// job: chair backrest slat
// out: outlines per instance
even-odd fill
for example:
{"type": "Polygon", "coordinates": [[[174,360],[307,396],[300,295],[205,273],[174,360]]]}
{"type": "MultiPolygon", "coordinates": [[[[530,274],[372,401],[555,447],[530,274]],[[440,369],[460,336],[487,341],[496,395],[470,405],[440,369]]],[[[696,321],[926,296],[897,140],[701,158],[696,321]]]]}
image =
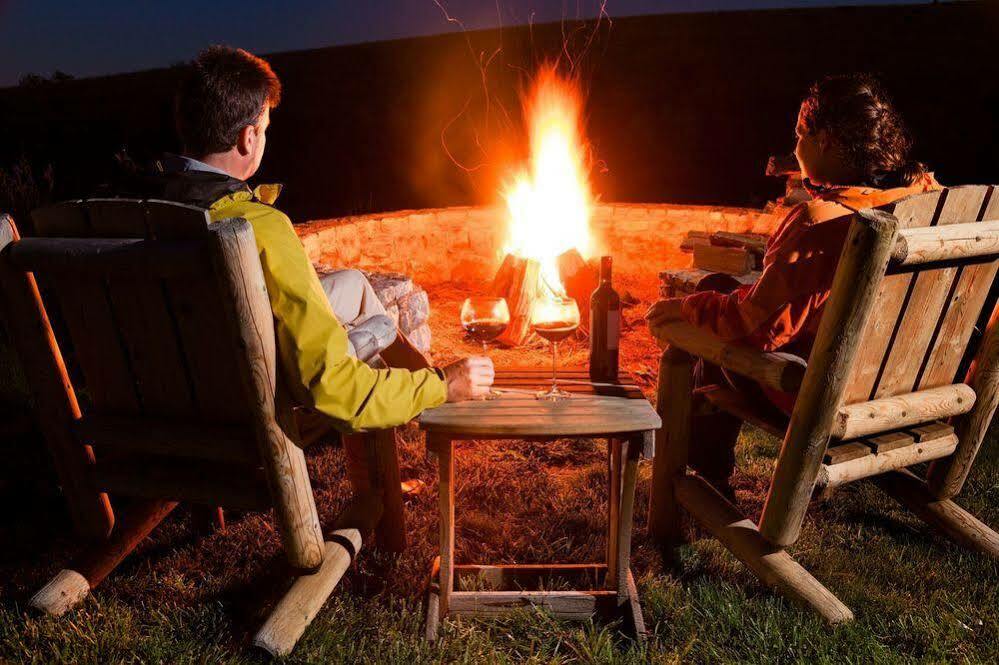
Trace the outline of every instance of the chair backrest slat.
{"type": "MultiPolygon", "coordinates": [[[[917,389],[931,388],[949,384],[965,377],[956,377],[966,353],[971,337],[999,270],[999,261],[992,261],[959,266],[945,311],[937,327],[935,338],[925,357],[916,385],[917,389]]],[[[981,209],[976,216],[978,221],[999,220],[999,193],[992,187],[983,198],[981,209]]]]}
{"type": "Polygon", "coordinates": [[[51,275],[47,281],[56,299],[71,340],[93,407],[99,412],[107,414],[140,414],[141,405],[127,348],[115,323],[107,286],[102,278],[89,276],[51,275]]]}
{"type": "MultiPolygon", "coordinates": [[[[966,349],[974,324],[996,272],[997,261],[964,259],[937,264],[932,263],[914,266],[909,270],[893,272],[884,278],[874,306],[874,315],[869,323],[843,399],[845,405],[904,394],[920,389],[950,385],[956,380],[955,374],[966,349]]],[[[900,229],[941,226],[981,221],[989,216],[991,187],[967,186],[914,196],[885,207],[897,217],[900,229]]]]}
{"type": "MultiPolygon", "coordinates": [[[[885,277],[876,296],[874,310],[878,314],[870,319],[854,364],[853,372],[845,390],[843,402],[849,404],[871,400],[880,377],[886,355],[890,349],[896,323],[903,310],[912,279],[912,274],[899,274],[885,277]]],[[[881,209],[896,215],[900,228],[910,228],[934,225],[940,210],[939,204],[940,192],[933,192],[885,206],[881,209]]]]}
{"type": "MultiPolygon", "coordinates": [[[[245,421],[251,411],[242,394],[237,366],[238,354],[220,327],[221,293],[218,281],[208,272],[178,270],[176,274],[139,268],[116,269],[84,275],[77,271],[55,271],[48,276],[62,310],[97,414],[122,416],[193,417],[202,422],[236,423],[245,421]]],[[[209,219],[205,210],[172,202],[117,199],[92,199],[61,204],[37,211],[34,215],[39,235],[49,237],[140,239],[168,244],[151,246],[160,249],[187,242],[177,260],[199,260],[209,265],[209,219]]]]}

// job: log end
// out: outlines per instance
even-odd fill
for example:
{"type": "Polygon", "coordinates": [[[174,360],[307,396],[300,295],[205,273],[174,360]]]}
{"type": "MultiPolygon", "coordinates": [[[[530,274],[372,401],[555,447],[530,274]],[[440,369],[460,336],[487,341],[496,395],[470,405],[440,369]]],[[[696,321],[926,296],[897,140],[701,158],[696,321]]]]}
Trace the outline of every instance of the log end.
{"type": "Polygon", "coordinates": [[[52,616],[58,617],[77,606],[86,598],[91,589],[90,584],[84,576],[73,570],[63,569],[47,584],[33,596],[29,602],[30,606],[52,616]]]}

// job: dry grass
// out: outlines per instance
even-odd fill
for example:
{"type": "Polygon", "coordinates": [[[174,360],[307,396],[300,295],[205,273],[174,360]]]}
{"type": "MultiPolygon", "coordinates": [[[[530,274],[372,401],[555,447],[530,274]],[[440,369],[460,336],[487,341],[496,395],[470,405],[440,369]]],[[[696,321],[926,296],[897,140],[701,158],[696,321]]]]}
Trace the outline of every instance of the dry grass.
{"type": "MultiPolygon", "coordinates": [[[[715,542],[702,541],[681,549],[678,566],[669,569],[645,537],[645,510],[637,511],[633,561],[652,638],[648,650],[634,649],[609,626],[557,622],[543,613],[524,611],[508,619],[489,622],[447,622],[442,643],[432,647],[421,642],[421,600],[437,539],[436,473],[415,430],[406,429],[401,455],[404,476],[425,480],[428,489],[406,500],[411,547],[397,558],[366,549],[298,647],[291,660],[315,662],[531,662],[824,661],[991,660],[999,651],[999,599],[996,563],[967,555],[928,536],[920,524],[866,486],[848,489],[835,501],[814,511],[795,554],[859,613],[858,623],[833,631],[765,590],[715,542]]],[[[24,612],[26,598],[69,559],[73,549],[61,504],[35,472],[44,462],[31,440],[3,443],[10,480],[1,490],[9,508],[0,520],[0,660],[99,662],[239,662],[259,660],[247,640],[287,580],[276,534],[268,516],[234,516],[225,534],[193,534],[185,511],[169,519],[82,608],[59,622],[24,612]]],[[[579,562],[599,559],[605,550],[606,460],[603,443],[584,440],[547,443],[461,442],[457,458],[458,528],[458,562],[579,562]]],[[[760,507],[778,442],[757,432],[746,431],[739,445],[738,499],[751,514],[760,507]]],[[[339,447],[323,446],[309,451],[309,464],[322,521],[329,525],[349,496],[339,447]]],[[[468,289],[440,286],[431,292],[437,361],[476,351],[474,345],[461,339],[457,310],[468,289]]],[[[967,504],[992,524],[999,522],[994,454],[976,470],[967,504]]],[[[656,350],[641,326],[627,335],[622,354],[626,368],[647,372],[655,368],[656,350]]],[[[547,349],[489,351],[499,366],[547,363],[547,349]]],[[[626,310],[626,321],[637,320],[654,294],[651,285],[623,285],[643,302],[626,310]]],[[[647,502],[649,468],[642,466],[637,506],[647,502]]],[[[567,352],[568,362],[584,362],[586,345],[576,341],[567,352]]]]}

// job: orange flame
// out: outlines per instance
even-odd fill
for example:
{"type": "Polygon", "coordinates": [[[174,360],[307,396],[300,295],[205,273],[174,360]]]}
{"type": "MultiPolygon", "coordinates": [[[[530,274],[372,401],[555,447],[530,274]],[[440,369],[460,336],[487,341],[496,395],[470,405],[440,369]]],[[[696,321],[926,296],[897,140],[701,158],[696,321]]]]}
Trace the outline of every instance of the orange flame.
{"type": "Polygon", "coordinates": [[[538,260],[541,266],[541,278],[547,286],[542,292],[560,296],[566,294],[558,273],[556,257],[574,247],[586,259],[591,248],[589,222],[592,204],[582,129],[582,95],[578,82],[559,76],[553,67],[545,67],[540,71],[524,104],[525,116],[529,125],[530,157],[528,168],[517,175],[504,194],[510,218],[506,251],[517,256],[538,260]]]}

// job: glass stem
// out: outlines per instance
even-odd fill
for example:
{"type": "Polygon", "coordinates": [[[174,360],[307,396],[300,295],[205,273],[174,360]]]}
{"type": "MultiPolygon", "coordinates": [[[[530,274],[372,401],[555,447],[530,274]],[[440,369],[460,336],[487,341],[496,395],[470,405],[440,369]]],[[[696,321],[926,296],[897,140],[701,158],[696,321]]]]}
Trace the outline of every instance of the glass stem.
{"type": "Polygon", "coordinates": [[[552,346],[552,369],[553,373],[552,382],[552,392],[557,391],[557,351],[558,343],[553,341],[552,346]]]}

